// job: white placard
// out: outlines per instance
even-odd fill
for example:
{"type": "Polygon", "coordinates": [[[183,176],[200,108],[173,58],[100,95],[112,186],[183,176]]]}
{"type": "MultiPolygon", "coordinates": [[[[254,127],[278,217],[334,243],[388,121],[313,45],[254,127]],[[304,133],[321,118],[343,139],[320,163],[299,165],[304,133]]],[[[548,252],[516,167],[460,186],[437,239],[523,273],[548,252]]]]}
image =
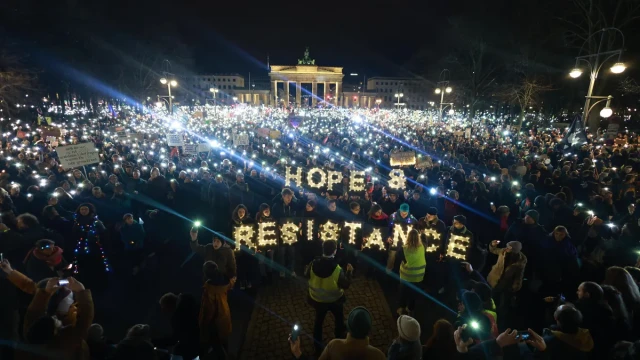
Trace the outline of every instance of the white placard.
{"type": "Polygon", "coordinates": [[[56,151],[61,164],[66,169],[73,168],[100,162],[99,153],[96,149],[94,143],[88,142],[90,143],[83,143],[75,145],[69,145],[57,148],[56,151]]]}
{"type": "Polygon", "coordinates": [[[194,155],[198,153],[198,145],[194,144],[185,144],[183,147],[183,153],[186,154],[192,154],[194,155]]]}
{"type": "Polygon", "coordinates": [[[184,144],[184,142],[182,134],[167,134],[167,140],[168,146],[183,146],[184,144]]]}
{"type": "Polygon", "coordinates": [[[248,134],[235,134],[233,138],[233,142],[234,146],[245,146],[249,145],[249,138],[248,134]]]}
{"type": "Polygon", "coordinates": [[[206,152],[210,151],[211,146],[207,143],[202,143],[197,146],[197,151],[200,152],[206,152]]]}

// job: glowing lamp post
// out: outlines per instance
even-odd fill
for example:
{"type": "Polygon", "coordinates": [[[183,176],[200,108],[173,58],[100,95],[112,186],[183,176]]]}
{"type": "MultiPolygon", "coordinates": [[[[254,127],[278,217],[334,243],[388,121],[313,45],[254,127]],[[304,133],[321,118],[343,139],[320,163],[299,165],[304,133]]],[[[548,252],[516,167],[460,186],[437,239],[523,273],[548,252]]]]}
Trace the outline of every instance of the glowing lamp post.
{"type": "Polygon", "coordinates": [[[617,61],[610,68],[611,72],[615,74],[620,74],[626,70],[626,66],[621,60],[621,56],[624,49],[625,40],[624,35],[619,29],[611,27],[605,28],[595,32],[586,39],[581,49],[580,54],[584,48],[585,44],[590,43],[591,39],[594,35],[600,34],[600,39],[596,53],[578,56],[574,67],[569,74],[570,77],[575,79],[581,76],[584,71],[578,66],[580,61],[584,62],[588,65],[590,72],[590,81],[583,110],[583,120],[586,125],[589,114],[595,104],[606,100],[608,105],[599,112],[601,116],[606,118],[611,116],[613,112],[610,106],[611,96],[593,96],[593,91],[596,80],[603,65],[610,60],[617,57],[617,61]],[[622,39],[622,46],[614,50],[602,51],[603,45],[607,48],[613,48],[616,33],[621,35],[622,39]],[[601,99],[592,105],[591,99],[601,99]],[[605,37],[606,33],[613,32],[613,36],[609,36],[605,37]],[[605,41],[609,41],[609,44],[604,45],[605,41]]]}
{"type": "Polygon", "coordinates": [[[393,94],[395,95],[393,96],[397,98],[397,102],[396,104],[398,108],[399,108],[401,104],[400,101],[400,99],[405,95],[402,93],[395,93],[397,94],[393,94]]]}
{"type": "Polygon", "coordinates": [[[164,85],[167,85],[169,102],[169,114],[173,114],[172,102],[171,87],[176,87],[178,84],[176,80],[168,80],[164,77],[160,79],[160,83],[164,85]]]}

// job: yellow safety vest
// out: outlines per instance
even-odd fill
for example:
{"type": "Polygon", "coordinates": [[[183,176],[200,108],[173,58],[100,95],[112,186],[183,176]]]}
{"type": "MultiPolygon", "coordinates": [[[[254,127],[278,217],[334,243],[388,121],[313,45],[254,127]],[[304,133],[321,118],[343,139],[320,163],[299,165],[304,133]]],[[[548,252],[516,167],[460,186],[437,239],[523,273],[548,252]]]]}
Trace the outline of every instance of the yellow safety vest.
{"type": "Polygon", "coordinates": [[[332,303],[337,301],[344,295],[344,291],[338,287],[338,280],[342,269],[338,264],[330,277],[323,278],[319,277],[313,272],[313,263],[311,266],[309,285],[309,294],[312,299],[320,303],[332,303]]]}
{"type": "Polygon", "coordinates": [[[410,249],[407,247],[403,248],[405,258],[405,262],[401,263],[400,270],[400,278],[405,281],[417,283],[422,281],[425,275],[426,263],[424,246],[420,243],[416,249],[410,249]]]}

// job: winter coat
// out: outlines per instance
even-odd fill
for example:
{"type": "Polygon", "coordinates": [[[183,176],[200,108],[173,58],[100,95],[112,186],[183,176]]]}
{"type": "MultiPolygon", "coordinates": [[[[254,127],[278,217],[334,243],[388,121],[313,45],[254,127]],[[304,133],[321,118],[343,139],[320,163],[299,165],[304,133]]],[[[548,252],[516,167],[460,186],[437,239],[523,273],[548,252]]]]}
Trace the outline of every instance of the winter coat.
{"type": "Polygon", "coordinates": [[[419,341],[413,341],[411,342],[395,339],[388,349],[387,358],[389,360],[422,360],[422,347],[419,341]]]}
{"type": "Polygon", "coordinates": [[[125,223],[120,230],[121,234],[121,239],[124,244],[125,250],[132,250],[141,249],[144,247],[145,231],[141,224],[134,220],[131,225],[125,223]]]}
{"type": "Polygon", "coordinates": [[[54,246],[52,255],[47,256],[38,248],[33,248],[27,255],[24,260],[26,275],[36,282],[46,278],[57,277],[58,275],[57,271],[64,269],[68,265],[62,254],[63,250],[59,246],[54,246]]]}
{"type": "Polygon", "coordinates": [[[505,268],[506,248],[499,249],[491,244],[489,250],[494,254],[498,255],[498,259],[496,263],[492,268],[487,278],[488,282],[494,290],[516,292],[521,289],[523,280],[525,267],[527,262],[527,258],[522,252],[515,254],[518,258],[516,260],[505,268]]]}
{"type": "Polygon", "coordinates": [[[544,352],[547,360],[563,360],[568,359],[577,360],[590,359],[590,353],[594,346],[593,340],[590,334],[589,330],[580,328],[576,334],[570,334],[559,331],[552,331],[546,328],[543,333],[543,337],[547,347],[544,352]]]}
{"type": "Polygon", "coordinates": [[[379,360],[386,360],[386,356],[383,352],[369,344],[369,338],[361,339],[354,339],[349,332],[346,339],[335,339],[329,342],[324,350],[317,360],[343,360],[356,359],[379,360]]]}
{"type": "Polygon", "coordinates": [[[222,273],[230,279],[237,276],[237,268],[234,254],[232,249],[223,246],[218,249],[214,249],[212,244],[201,245],[196,241],[191,241],[190,244],[192,250],[204,258],[204,261],[214,261],[222,273]]]}
{"type": "MultiPolygon", "coordinates": [[[[49,359],[53,355],[58,354],[61,358],[77,360],[90,360],[89,348],[85,340],[94,317],[94,307],[90,289],[78,292],[74,293],[74,299],[77,304],[77,318],[75,326],[68,326],[61,328],[51,341],[47,344],[38,346],[29,346],[29,352],[21,352],[17,354],[16,359],[42,360],[49,359]]],[[[24,321],[24,336],[26,337],[28,331],[34,322],[46,314],[49,301],[52,295],[44,290],[39,289],[36,293],[27,311],[24,321]]]]}
{"type": "Polygon", "coordinates": [[[301,213],[300,204],[301,203],[297,198],[293,198],[289,204],[285,205],[283,200],[281,199],[273,204],[271,208],[271,216],[275,219],[279,220],[283,218],[299,217],[301,213]]]}
{"type": "Polygon", "coordinates": [[[230,287],[228,279],[226,279],[222,273],[219,278],[208,280],[204,285],[199,316],[200,342],[203,344],[218,344],[225,341],[231,335],[232,327],[231,316],[227,298],[227,293],[230,287]]]}

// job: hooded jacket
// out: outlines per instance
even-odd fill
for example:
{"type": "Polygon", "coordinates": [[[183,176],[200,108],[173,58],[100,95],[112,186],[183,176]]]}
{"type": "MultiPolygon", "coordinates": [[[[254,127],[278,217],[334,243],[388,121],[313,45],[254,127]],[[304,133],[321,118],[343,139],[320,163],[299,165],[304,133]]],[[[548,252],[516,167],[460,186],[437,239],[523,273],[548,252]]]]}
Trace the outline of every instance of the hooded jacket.
{"type": "MultiPolygon", "coordinates": [[[[322,256],[315,259],[305,268],[305,276],[308,277],[313,268],[314,275],[321,278],[326,278],[331,277],[334,271],[338,265],[338,261],[333,257],[326,257],[322,256]]],[[[339,288],[345,290],[349,288],[352,280],[351,273],[342,269],[339,276],[337,284],[339,288]]],[[[313,306],[319,304],[309,296],[308,297],[308,302],[313,306]]],[[[338,302],[345,302],[344,294],[338,302]]]]}
{"type": "Polygon", "coordinates": [[[493,254],[499,255],[496,263],[492,268],[487,278],[489,284],[495,291],[507,291],[516,292],[521,289],[523,280],[525,267],[527,262],[527,257],[521,252],[513,255],[516,257],[512,263],[505,267],[505,262],[507,253],[505,248],[500,249],[490,244],[489,249],[493,254]]]}
{"type": "Polygon", "coordinates": [[[216,250],[213,246],[213,244],[200,245],[197,241],[190,241],[190,246],[192,250],[204,258],[205,261],[212,261],[217,264],[222,273],[230,279],[237,275],[237,268],[234,254],[232,249],[222,246],[216,250]]]}

